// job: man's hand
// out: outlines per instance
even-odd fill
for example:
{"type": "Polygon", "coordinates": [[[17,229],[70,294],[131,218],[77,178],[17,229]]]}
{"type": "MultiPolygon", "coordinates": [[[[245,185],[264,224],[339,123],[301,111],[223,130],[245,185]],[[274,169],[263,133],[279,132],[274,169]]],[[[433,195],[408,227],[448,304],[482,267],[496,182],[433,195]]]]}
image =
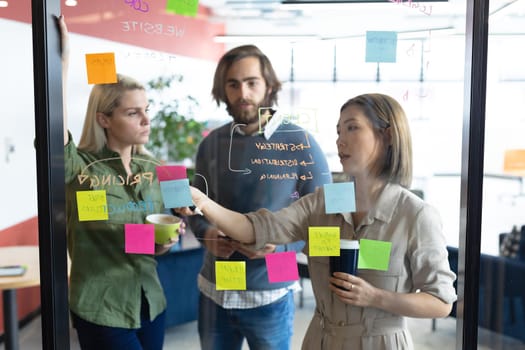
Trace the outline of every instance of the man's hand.
{"type": "Polygon", "coordinates": [[[211,227],[207,230],[204,236],[203,244],[210,252],[217,257],[224,258],[228,258],[232,255],[235,250],[232,245],[232,241],[220,231],[216,228],[211,227]]]}
{"type": "Polygon", "coordinates": [[[255,250],[251,248],[249,248],[245,245],[239,242],[233,241],[232,244],[235,250],[239,252],[244,255],[250,259],[257,259],[264,258],[266,255],[274,252],[276,248],[276,246],[272,244],[266,244],[264,248],[260,250],[255,250]]]}

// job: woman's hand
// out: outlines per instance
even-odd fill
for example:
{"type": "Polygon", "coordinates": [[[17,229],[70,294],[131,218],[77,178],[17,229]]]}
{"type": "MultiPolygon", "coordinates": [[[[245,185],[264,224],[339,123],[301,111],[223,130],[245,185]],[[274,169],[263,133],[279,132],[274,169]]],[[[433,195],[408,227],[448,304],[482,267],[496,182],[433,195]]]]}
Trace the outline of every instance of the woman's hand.
{"type": "Polygon", "coordinates": [[[330,288],[338,297],[343,303],[361,307],[369,307],[367,306],[377,307],[375,299],[376,300],[379,290],[364,280],[356,276],[341,272],[335,272],[332,278],[330,276],[330,288]]]}
{"type": "Polygon", "coordinates": [[[201,210],[204,204],[208,199],[208,197],[198,189],[190,185],[190,191],[192,198],[192,200],[196,207],[189,208],[191,207],[185,207],[173,208],[172,210],[176,213],[183,216],[190,216],[198,214],[203,215],[201,210]]]}
{"type": "Polygon", "coordinates": [[[155,243],[155,255],[161,255],[165,253],[171,249],[179,240],[179,235],[178,235],[175,237],[170,238],[169,242],[164,244],[159,244],[155,243]]]}
{"type": "MultiPolygon", "coordinates": [[[[183,235],[186,233],[186,225],[187,225],[184,219],[181,219],[179,227],[177,230],[178,235],[183,235]]],[[[177,237],[177,242],[178,240],[178,236],[177,237]]]]}
{"type": "Polygon", "coordinates": [[[68,144],[69,138],[68,132],[67,115],[67,107],[66,109],[67,101],[67,80],[69,64],[69,55],[70,51],[69,42],[69,36],[67,26],[64,19],[63,14],[56,18],[59,27],[61,43],[62,72],[62,80],[63,114],[63,129],[64,145],[68,144]]]}
{"type": "Polygon", "coordinates": [[[180,235],[186,234],[185,233],[186,223],[182,219],[179,226],[177,230],[178,235],[174,236],[176,237],[171,237],[169,241],[167,243],[163,244],[155,244],[155,254],[157,255],[161,255],[165,253],[171,249],[176,243],[178,243],[180,235]]]}
{"type": "Polygon", "coordinates": [[[60,32],[61,46],[62,64],[67,66],[69,62],[69,55],[70,51],[69,42],[69,38],[68,29],[63,15],[61,15],[57,17],[57,21],[59,28],[60,32]]]}
{"type": "Polygon", "coordinates": [[[329,280],[331,285],[329,287],[343,303],[361,307],[372,307],[380,309],[393,314],[416,318],[438,318],[445,317],[450,314],[452,308],[452,304],[447,304],[435,296],[425,292],[400,293],[377,288],[373,286],[361,278],[356,276],[340,272],[336,272],[329,280]],[[341,287],[345,289],[337,288],[341,287]]]}

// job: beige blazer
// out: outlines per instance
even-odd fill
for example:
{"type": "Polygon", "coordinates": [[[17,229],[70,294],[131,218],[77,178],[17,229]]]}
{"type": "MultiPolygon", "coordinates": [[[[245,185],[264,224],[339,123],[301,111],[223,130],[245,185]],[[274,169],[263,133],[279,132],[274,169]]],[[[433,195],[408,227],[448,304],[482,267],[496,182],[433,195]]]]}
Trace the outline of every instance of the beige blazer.
{"type": "MultiPolygon", "coordinates": [[[[308,256],[308,226],[340,226],[341,238],[354,239],[362,238],[393,242],[388,271],[360,269],[357,274],[375,287],[402,293],[420,291],[429,293],[450,304],[457,300],[453,283],[456,277],[450,269],[446,244],[439,215],[435,209],[403,187],[391,183],[385,187],[378,200],[377,206],[367,214],[358,227],[354,227],[350,213],[336,214],[325,214],[324,193],[321,187],[314,193],[303,197],[288,207],[273,213],[265,209],[246,215],[254,226],[256,238],[255,248],[261,248],[267,243],[282,244],[290,241],[303,240],[307,242],[303,252],[308,256]]],[[[316,311],[311,321],[304,339],[302,349],[307,350],[315,350],[364,349],[368,350],[395,349],[413,349],[413,343],[404,317],[388,313],[379,309],[350,306],[341,302],[329,289],[329,257],[309,257],[308,262],[309,270],[316,302],[316,311]]]]}

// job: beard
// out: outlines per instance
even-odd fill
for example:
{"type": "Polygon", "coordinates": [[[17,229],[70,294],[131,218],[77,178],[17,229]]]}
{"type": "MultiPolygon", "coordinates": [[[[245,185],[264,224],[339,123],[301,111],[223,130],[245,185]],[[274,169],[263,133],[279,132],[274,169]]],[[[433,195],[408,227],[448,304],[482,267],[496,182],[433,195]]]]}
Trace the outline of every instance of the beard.
{"type": "Polygon", "coordinates": [[[258,104],[250,100],[239,99],[236,103],[227,105],[227,109],[228,113],[232,116],[235,123],[238,124],[247,124],[247,125],[255,123],[259,121],[259,108],[267,108],[271,107],[268,95],[258,104]],[[250,104],[253,107],[247,110],[242,108],[240,105],[246,103],[250,104]]]}

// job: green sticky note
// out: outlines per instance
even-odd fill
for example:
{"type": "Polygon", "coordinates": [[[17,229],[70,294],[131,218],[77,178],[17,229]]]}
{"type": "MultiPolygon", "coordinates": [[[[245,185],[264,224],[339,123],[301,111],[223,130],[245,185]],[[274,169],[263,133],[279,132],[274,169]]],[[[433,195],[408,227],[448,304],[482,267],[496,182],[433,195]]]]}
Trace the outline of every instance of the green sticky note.
{"type": "Polygon", "coordinates": [[[167,0],[166,7],[166,12],[173,12],[180,15],[194,17],[196,16],[198,9],[198,0],[167,0]]]}
{"type": "Polygon", "coordinates": [[[390,255],[392,243],[390,242],[376,240],[362,239],[361,238],[359,248],[358,269],[368,269],[386,271],[388,270],[389,266],[390,255]]]}
{"type": "Polygon", "coordinates": [[[244,261],[215,261],[216,285],[216,290],[246,290],[246,269],[244,261]]]}
{"type": "Polygon", "coordinates": [[[79,221],[97,221],[108,220],[107,202],[105,190],[93,190],[91,191],[79,191],[76,193],[78,214],[79,221]]]}
{"type": "Polygon", "coordinates": [[[309,256],[340,256],[340,228],[336,226],[310,226],[309,229],[309,256]]]}

